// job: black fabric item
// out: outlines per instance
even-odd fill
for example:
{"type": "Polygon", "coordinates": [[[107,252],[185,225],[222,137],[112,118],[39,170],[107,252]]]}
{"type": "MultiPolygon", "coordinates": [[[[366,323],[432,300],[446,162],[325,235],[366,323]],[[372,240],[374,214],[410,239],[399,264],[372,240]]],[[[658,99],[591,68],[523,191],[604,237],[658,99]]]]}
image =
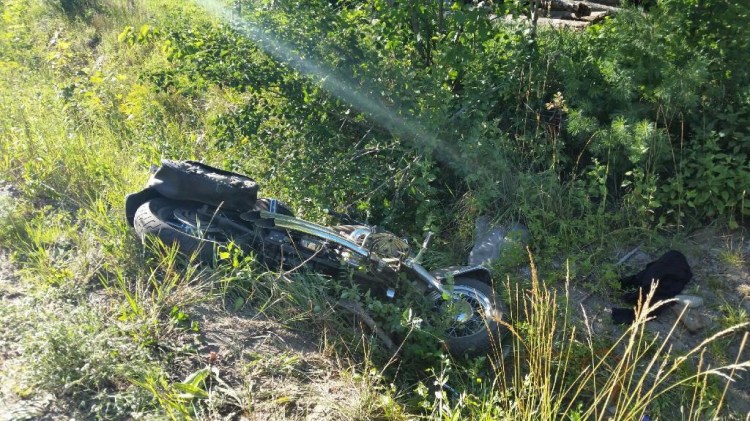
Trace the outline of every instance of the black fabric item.
{"type": "MultiPolygon", "coordinates": [[[[654,293],[653,302],[669,299],[680,293],[692,278],[692,272],[686,258],[680,251],[670,250],[656,260],[648,264],[644,270],[636,274],[620,279],[621,288],[632,290],[624,292],[622,297],[625,302],[634,305],[640,300],[644,301],[651,290],[652,282],[659,281],[654,293]]],[[[635,319],[635,312],[633,308],[613,308],[612,318],[614,323],[619,324],[632,323],[635,319]]],[[[650,316],[659,314],[671,305],[671,303],[651,312],[650,316]]]]}
{"type": "Polygon", "coordinates": [[[190,200],[221,207],[225,209],[242,211],[252,209],[257,199],[258,186],[255,181],[243,175],[219,169],[194,161],[179,161],[163,160],[162,165],[150,179],[148,185],[166,198],[177,200],[190,200]]]}
{"type": "Polygon", "coordinates": [[[614,324],[632,324],[635,320],[635,310],[632,308],[612,308],[612,320],[614,324]]]}

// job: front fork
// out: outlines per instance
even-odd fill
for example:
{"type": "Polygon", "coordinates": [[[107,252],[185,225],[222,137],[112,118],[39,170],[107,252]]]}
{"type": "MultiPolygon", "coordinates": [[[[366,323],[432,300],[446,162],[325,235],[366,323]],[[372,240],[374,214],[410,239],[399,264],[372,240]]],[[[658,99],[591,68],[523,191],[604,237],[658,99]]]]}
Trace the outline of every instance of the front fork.
{"type": "Polygon", "coordinates": [[[439,280],[424,268],[420,263],[424,253],[428,246],[434,233],[430,231],[427,234],[421,248],[415,257],[407,259],[403,262],[404,266],[410,269],[424,282],[425,282],[429,289],[435,290],[444,295],[447,291],[439,280]]]}
{"type": "Polygon", "coordinates": [[[443,285],[438,278],[434,276],[422,266],[414,259],[406,259],[403,263],[404,266],[408,268],[424,282],[428,288],[428,289],[437,291],[443,294],[450,293],[443,285]]]}
{"type": "Polygon", "coordinates": [[[428,246],[432,236],[432,232],[429,232],[426,237],[421,249],[416,256],[403,262],[403,265],[410,269],[414,273],[426,284],[429,289],[437,291],[443,294],[449,292],[444,285],[445,280],[454,278],[459,276],[473,278],[492,286],[492,280],[490,271],[483,266],[457,266],[449,267],[429,272],[419,263],[425,250],[428,246]]]}

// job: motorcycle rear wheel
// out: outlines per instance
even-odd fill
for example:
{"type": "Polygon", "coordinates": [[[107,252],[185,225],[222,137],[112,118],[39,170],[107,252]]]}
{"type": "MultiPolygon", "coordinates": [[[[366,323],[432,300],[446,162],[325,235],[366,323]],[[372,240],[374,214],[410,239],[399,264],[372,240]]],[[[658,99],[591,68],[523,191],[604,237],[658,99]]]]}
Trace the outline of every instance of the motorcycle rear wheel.
{"type": "Polygon", "coordinates": [[[209,217],[198,211],[205,205],[197,202],[183,201],[176,201],[163,198],[157,198],[146,202],[139,207],[134,218],[134,227],[137,234],[143,239],[149,236],[155,236],[168,246],[176,244],[182,254],[189,257],[194,256],[201,262],[213,264],[216,250],[219,246],[228,244],[232,238],[241,235],[219,227],[215,217],[209,217]]]}
{"type": "Polygon", "coordinates": [[[447,313],[451,316],[443,338],[450,353],[454,355],[480,355],[490,353],[498,347],[502,338],[508,333],[508,329],[499,323],[505,313],[505,306],[491,286],[477,279],[466,277],[455,278],[452,292],[453,297],[445,301],[439,292],[430,293],[430,297],[436,304],[438,311],[447,313]]]}

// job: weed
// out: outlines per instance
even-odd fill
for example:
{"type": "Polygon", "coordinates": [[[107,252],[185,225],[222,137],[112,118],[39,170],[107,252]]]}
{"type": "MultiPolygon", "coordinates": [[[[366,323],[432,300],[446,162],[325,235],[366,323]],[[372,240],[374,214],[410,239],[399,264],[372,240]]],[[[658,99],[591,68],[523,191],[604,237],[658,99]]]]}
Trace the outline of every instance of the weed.
{"type": "Polygon", "coordinates": [[[719,324],[724,329],[738,325],[742,325],[750,323],[750,317],[745,308],[726,303],[719,307],[722,315],[719,324]]]}
{"type": "Polygon", "coordinates": [[[648,311],[652,308],[647,299],[639,309],[637,321],[613,344],[603,343],[595,334],[587,318],[582,333],[570,318],[569,310],[560,307],[554,292],[540,282],[534,272],[531,291],[516,293],[516,306],[512,308],[512,318],[524,320],[510,327],[512,334],[510,343],[498,344],[498,355],[492,361],[494,375],[487,379],[480,376],[461,380],[461,375],[449,364],[444,364],[441,372],[435,375],[435,383],[440,387],[431,397],[424,388],[417,390],[424,400],[421,404],[430,409],[434,418],[449,419],[461,417],[480,419],[484,417],[518,419],[588,419],[604,417],[618,419],[631,419],[674,415],[687,408],[681,415],[687,419],[700,419],[704,416],[716,416],[721,412],[722,393],[712,386],[709,378],[736,378],[737,372],[750,368],[749,362],[737,360],[718,367],[707,365],[703,356],[712,344],[747,327],[748,323],[732,326],[717,333],[683,355],[674,355],[669,344],[674,328],[663,338],[649,334],[645,327],[648,311]],[[450,398],[453,389],[466,391],[450,398]],[[507,346],[509,357],[501,358],[502,352],[507,346]]]}
{"type": "Polygon", "coordinates": [[[102,277],[101,281],[104,286],[110,288],[122,298],[119,320],[126,323],[127,329],[135,340],[142,345],[155,345],[160,342],[159,338],[173,329],[186,326],[192,330],[198,328],[181,309],[196,303],[210,299],[210,275],[200,271],[198,265],[189,262],[185,265],[176,247],[166,247],[157,241],[154,245],[155,253],[155,264],[144,274],[140,274],[129,281],[122,272],[115,273],[112,278],[102,277]]]}
{"type": "Polygon", "coordinates": [[[128,387],[127,378],[149,367],[148,353],[130,340],[100,309],[90,307],[84,302],[61,304],[48,295],[42,295],[37,299],[51,303],[41,307],[38,302],[20,301],[5,307],[0,312],[0,320],[5,328],[0,330],[0,336],[5,341],[11,340],[18,345],[15,349],[17,356],[7,361],[12,374],[8,379],[16,390],[28,390],[27,394],[35,395],[45,390],[57,396],[61,403],[72,402],[73,407],[95,416],[109,417],[125,412],[142,409],[145,402],[142,395],[128,387]]]}
{"type": "Polygon", "coordinates": [[[741,268],[746,264],[745,258],[746,250],[744,249],[745,245],[744,239],[741,235],[738,239],[731,235],[726,237],[725,248],[719,252],[719,259],[727,265],[737,268],[741,268]]]}
{"type": "MultiPolygon", "coordinates": [[[[382,2],[302,2],[250,2],[262,6],[239,8],[236,20],[245,19],[317,66],[339,69],[321,80],[244,36],[237,24],[216,21],[198,6],[173,1],[87,0],[6,0],[0,6],[0,178],[14,187],[13,195],[0,194],[0,245],[11,250],[31,300],[0,307],[0,337],[12,350],[16,394],[26,397],[45,390],[75,400],[84,417],[216,417],[255,409],[262,400],[252,376],[304,379],[306,359],[290,353],[260,354],[245,365],[249,375],[239,380],[211,365],[176,375],[173,338],[204,327],[194,323],[191,304],[219,299],[238,317],[269,318],[290,327],[318,333],[324,354],[347,362],[341,372],[352,395],[338,412],[346,417],[400,419],[423,415],[444,419],[635,418],[676,415],[678,403],[692,409],[686,419],[716,416],[724,400],[711,377],[734,376],[748,367],[744,360],[725,360],[719,369],[703,365],[702,353],[743,329],[748,315],[733,307],[723,309],[722,331],[685,355],[671,353],[668,342],[645,331],[645,314],[613,345],[587,325],[574,324],[567,296],[558,295],[536,275],[500,289],[512,305],[513,335],[490,359],[447,360],[429,329],[429,310],[407,304],[420,298],[403,293],[403,303],[382,303],[348,286],[347,279],[332,280],[310,273],[291,275],[257,265],[230,247],[218,256],[227,267],[210,271],[161,244],[141,245],[122,217],[124,195],[144,185],[148,166],[162,158],[196,158],[263,178],[265,192],[289,201],[309,217],[324,218],[322,209],[354,206],[371,219],[419,237],[423,229],[440,230],[440,241],[427,262],[440,267],[463,259],[476,216],[487,213],[525,223],[547,278],[578,282],[598,292],[618,276],[607,261],[620,238],[657,244],[654,226],[681,231],[688,222],[719,218],[734,227],[746,216],[747,154],[747,28],[733,21],[747,16],[742,7],[709,0],[704,6],[716,19],[706,24],[681,0],[664,0],[651,15],[628,11],[579,33],[541,31],[531,40],[519,25],[494,26],[479,9],[455,5],[444,15],[433,1],[393,7],[382,2]],[[344,295],[361,303],[405,345],[399,360],[383,357],[344,320],[335,304],[344,295]],[[336,94],[338,72],[347,76],[346,82],[420,129],[416,135],[336,94]],[[570,255],[570,269],[555,263],[570,255]]],[[[508,249],[494,271],[504,277],[526,262],[522,248],[508,249]]],[[[299,392],[265,390],[282,416],[300,398],[299,392]]],[[[736,267],[746,263],[738,244],[729,244],[720,259],[736,267]]],[[[498,17],[508,11],[496,1],[498,17]]]]}

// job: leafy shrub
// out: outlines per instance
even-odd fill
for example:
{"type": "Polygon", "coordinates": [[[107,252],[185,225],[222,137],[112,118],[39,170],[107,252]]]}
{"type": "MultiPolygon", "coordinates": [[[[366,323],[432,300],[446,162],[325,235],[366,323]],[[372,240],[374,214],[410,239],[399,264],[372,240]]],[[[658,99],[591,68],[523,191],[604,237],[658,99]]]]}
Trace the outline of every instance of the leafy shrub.
{"type": "Polygon", "coordinates": [[[90,19],[95,12],[101,11],[103,6],[101,0],[59,0],[59,6],[67,17],[72,20],[78,18],[90,19]]]}

